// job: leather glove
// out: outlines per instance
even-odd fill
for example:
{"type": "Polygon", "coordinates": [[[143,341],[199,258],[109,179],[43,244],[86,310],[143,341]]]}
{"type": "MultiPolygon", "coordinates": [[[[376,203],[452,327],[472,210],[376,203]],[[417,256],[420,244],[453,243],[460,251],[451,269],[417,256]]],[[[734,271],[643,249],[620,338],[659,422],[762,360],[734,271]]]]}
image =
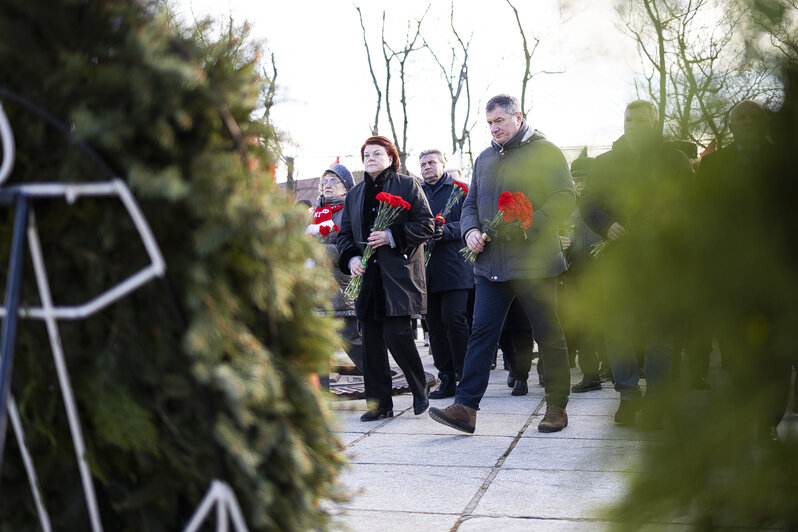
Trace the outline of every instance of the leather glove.
{"type": "Polygon", "coordinates": [[[488,224],[486,224],[482,226],[481,230],[483,234],[487,234],[492,240],[497,238],[498,236],[496,229],[492,227],[488,224]]]}
{"type": "Polygon", "coordinates": [[[503,240],[510,241],[521,241],[526,239],[524,231],[516,224],[501,224],[498,230],[498,237],[503,240]]]}
{"type": "Polygon", "coordinates": [[[441,240],[442,240],[444,235],[443,226],[441,225],[436,224],[435,227],[433,235],[432,234],[431,239],[433,242],[437,242],[441,240]]]}

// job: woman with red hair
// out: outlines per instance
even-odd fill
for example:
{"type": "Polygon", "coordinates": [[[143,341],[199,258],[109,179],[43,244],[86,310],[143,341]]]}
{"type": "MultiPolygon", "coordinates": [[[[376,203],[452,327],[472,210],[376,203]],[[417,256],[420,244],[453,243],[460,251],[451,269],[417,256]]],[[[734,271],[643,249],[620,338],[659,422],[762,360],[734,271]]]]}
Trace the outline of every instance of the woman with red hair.
{"type": "Polygon", "coordinates": [[[355,304],[356,315],[361,324],[364,352],[364,380],[368,411],[361,416],[361,421],[371,421],[393,416],[392,384],[386,347],[404,373],[414,397],[413,406],[415,415],[423,413],[429,405],[426,377],[415,342],[410,315],[426,313],[426,283],[422,244],[433,235],[434,220],[425,196],[419,184],[414,178],[399,173],[399,152],[390,140],[380,135],[368,138],[360,150],[365,169],[364,180],[353,188],[346,197],[337,243],[340,269],[346,274],[363,277],[363,283],[355,304]],[[410,208],[402,211],[392,225],[384,231],[372,231],[378,208],[377,195],[381,192],[399,196],[410,204],[410,208]],[[367,244],[375,251],[364,265],[361,257],[367,244]]]}

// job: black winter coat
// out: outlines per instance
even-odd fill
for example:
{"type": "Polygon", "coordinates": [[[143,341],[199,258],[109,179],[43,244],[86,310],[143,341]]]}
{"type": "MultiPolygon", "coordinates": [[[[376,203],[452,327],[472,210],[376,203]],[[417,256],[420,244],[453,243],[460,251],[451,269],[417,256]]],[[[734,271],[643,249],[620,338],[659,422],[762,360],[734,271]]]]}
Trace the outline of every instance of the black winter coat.
{"type": "MultiPolygon", "coordinates": [[[[430,238],[434,229],[433,217],[427,201],[419,184],[414,178],[387,170],[377,177],[382,184],[382,191],[401,197],[411,205],[411,209],[402,211],[390,229],[396,244],[395,248],[385,245],[377,248],[373,257],[379,266],[386,316],[402,316],[425,313],[427,304],[425,271],[422,244],[430,238]]],[[[363,215],[364,189],[369,180],[365,180],[348,191],[336,245],[339,252],[339,267],[343,273],[350,274],[349,261],[354,257],[363,255],[367,234],[363,234],[362,223],[363,215]]],[[[365,282],[356,303],[356,314],[359,319],[374,318],[365,314],[368,301],[372,296],[365,282]]]]}
{"type": "MultiPolygon", "coordinates": [[[[443,226],[443,237],[434,243],[431,241],[426,245],[431,246],[432,253],[427,269],[427,288],[430,293],[461,289],[474,289],[473,266],[465,261],[459,251],[463,246],[460,231],[460,217],[465,195],[463,195],[446,216],[443,226]]],[[[425,183],[421,185],[434,215],[442,212],[455,186],[454,180],[445,172],[435,186],[425,183]]]]}
{"type": "Polygon", "coordinates": [[[705,156],[701,160],[697,173],[699,182],[708,183],[714,186],[728,186],[730,182],[735,185],[744,185],[760,173],[775,157],[773,144],[767,142],[762,144],[757,150],[743,150],[737,143],[733,142],[728,146],[705,156]]]}
{"type": "Polygon", "coordinates": [[[688,186],[693,173],[691,165],[685,154],[669,143],[662,140],[651,146],[646,154],[639,156],[631,151],[623,136],[614,143],[610,151],[598,156],[587,178],[583,196],[579,204],[583,220],[595,232],[605,238],[609,228],[616,222],[629,231],[634,231],[651,224],[654,219],[662,214],[662,208],[653,208],[662,199],[657,196],[657,190],[664,190],[663,186],[672,183],[679,187],[688,186]]]}

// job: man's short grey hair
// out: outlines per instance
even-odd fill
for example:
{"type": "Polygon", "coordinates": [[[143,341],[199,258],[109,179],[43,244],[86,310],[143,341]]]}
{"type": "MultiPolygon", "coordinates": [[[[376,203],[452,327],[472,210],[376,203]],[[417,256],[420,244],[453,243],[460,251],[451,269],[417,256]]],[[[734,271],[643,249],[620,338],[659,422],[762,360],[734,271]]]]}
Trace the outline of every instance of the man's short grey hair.
{"type": "Polygon", "coordinates": [[[491,112],[497,107],[501,107],[507,114],[514,115],[517,113],[522,112],[518,99],[511,95],[507,94],[500,94],[493,97],[486,103],[486,112],[491,112]]]}
{"type": "Polygon", "coordinates": [[[644,100],[640,99],[632,102],[627,105],[626,110],[644,109],[648,109],[654,119],[659,120],[659,111],[656,105],[652,102],[648,100],[644,100]]]}
{"type": "Polygon", "coordinates": [[[419,155],[419,160],[427,156],[432,155],[436,155],[439,161],[443,164],[445,164],[445,158],[443,154],[440,150],[436,149],[428,149],[422,151],[419,155]]]}

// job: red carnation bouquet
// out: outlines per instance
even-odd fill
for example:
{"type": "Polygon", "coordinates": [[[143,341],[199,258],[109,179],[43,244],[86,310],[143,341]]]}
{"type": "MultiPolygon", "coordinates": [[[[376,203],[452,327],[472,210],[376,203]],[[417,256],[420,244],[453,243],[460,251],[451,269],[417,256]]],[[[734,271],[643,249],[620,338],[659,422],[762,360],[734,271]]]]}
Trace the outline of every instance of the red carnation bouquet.
{"type": "Polygon", "coordinates": [[[333,222],[332,226],[328,225],[321,225],[319,228],[319,234],[323,237],[327,237],[330,233],[334,233],[339,231],[339,227],[335,224],[333,222]]]}
{"type": "MultiPolygon", "coordinates": [[[[462,196],[468,193],[468,187],[463,183],[453,180],[454,186],[448,198],[443,210],[434,219],[442,226],[445,222],[445,218],[450,213],[452,208],[455,206],[462,196]]],[[[432,248],[428,245],[425,250],[424,261],[425,266],[428,265],[432,252],[432,248]]]]}
{"type": "MultiPolygon", "coordinates": [[[[383,231],[389,227],[395,220],[402,210],[409,210],[411,207],[410,203],[398,196],[383,192],[379,192],[376,197],[379,203],[377,215],[371,231],[383,231]]],[[[347,297],[351,299],[356,299],[359,295],[362,285],[363,275],[352,278],[344,292],[347,297]]],[[[368,261],[375,251],[370,246],[366,246],[361,259],[361,264],[365,267],[368,261]]]]}
{"type": "MultiPolygon", "coordinates": [[[[498,211],[492,220],[488,223],[488,227],[493,230],[497,229],[501,224],[515,224],[521,229],[526,239],[526,230],[530,227],[533,216],[533,209],[531,203],[522,192],[518,191],[514,193],[506,191],[500,195],[498,202],[498,211]]],[[[473,263],[477,255],[466,246],[459,251],[467,262],[473,263]]],[[[487,242],[489,238],[487,233],[483,232],[481,236],[483,240],[487,242]]]]}

